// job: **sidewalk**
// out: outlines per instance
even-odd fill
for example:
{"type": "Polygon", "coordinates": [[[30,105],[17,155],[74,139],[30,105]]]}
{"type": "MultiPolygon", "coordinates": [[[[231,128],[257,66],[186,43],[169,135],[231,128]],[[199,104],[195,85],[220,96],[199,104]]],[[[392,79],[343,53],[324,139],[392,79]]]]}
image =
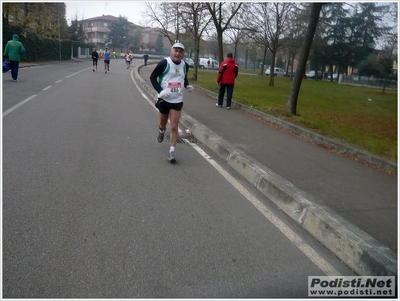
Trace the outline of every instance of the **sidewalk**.
{"type": "MultiPolygon", "coordinates": [[[[348,157],[321,145],[320,141],[316,142],[299,136],[277,125],[263,119],[261,115],[255,116],[249,113],[253,109],[243,107],[233,102],[231,110],[216,107],[214,95],[196,87],[192,95],[186,92],[181,122],[182,127],[190,130],[198,142],[206,145],[215,152],[284,211],[357,273],[361,275],[397,275],[397,176],[348,157]]],[[[149,78],[155,64],[147,67],[134,70],[137,80],[154,100],[157,94],[151,86],[149,78]]]]}

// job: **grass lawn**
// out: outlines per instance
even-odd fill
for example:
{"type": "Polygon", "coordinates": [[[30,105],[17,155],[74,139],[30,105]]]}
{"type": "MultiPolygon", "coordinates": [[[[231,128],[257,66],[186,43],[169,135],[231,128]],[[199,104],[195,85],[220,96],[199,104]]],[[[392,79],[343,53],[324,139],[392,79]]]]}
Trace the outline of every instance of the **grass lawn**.
{"type": "MultiPolygon", "coordinates": [[[[287,103],[290,93],[292,82],[289,78],[275,77],[273,86],[269,86],[269,77],[251,74],[246,74],[242,71],[236,80],[233,97],[235,101],[249,106],[271,115],[329,137],[338,139],[343,142],[365,150],[375,155],[397,162],[398,97],[397,91],[387,90],[382,95],[382,89],[341,85],[334,82],[322,80],[317,81],[308,79],[303,80],[297,104],[297,116],[292,116],[286,111],[287,103]]],[[[218,87],[215,81],[217,73],[216,71],[198,70],[198,81],[190,80],[194,71],[190,68],[188,76],[190,82],[214,92],[218,93],[218,87]]]]}

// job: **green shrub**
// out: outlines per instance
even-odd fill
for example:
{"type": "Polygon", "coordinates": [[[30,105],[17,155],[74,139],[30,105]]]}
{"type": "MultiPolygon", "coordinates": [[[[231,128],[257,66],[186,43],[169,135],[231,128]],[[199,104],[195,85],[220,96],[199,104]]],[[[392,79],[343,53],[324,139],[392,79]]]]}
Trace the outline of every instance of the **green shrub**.
{"type": "Polygon", "coordinates": [[[77,47],[82,47],[91,49],[96,46],[89,44],[67,40],[61,40],[60,44],[58,39],[41,38],[37,35],[30,32],[30,31],[18,26],[12,26],[3,21],[3,54],[6,42],[12,39],[13,34],[17,33],[19,36],[21,41],[26,49],[26,54],[22,57],[22,61],[32,62],[43,61],[60,60],[60,49],[61,51],[61,60],[67,60],[71,59],[71,47],[73,47],[74,56],[77,56],[77,47]]]}

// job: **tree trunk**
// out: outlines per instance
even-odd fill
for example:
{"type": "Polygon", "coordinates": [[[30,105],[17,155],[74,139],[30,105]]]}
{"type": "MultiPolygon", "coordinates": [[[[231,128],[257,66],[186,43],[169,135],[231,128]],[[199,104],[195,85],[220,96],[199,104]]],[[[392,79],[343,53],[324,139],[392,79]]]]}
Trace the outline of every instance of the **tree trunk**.
{"type": "Polygon", "coordinates": [[[248,66],[248,55],[249,57],[248,51],[249,53],[247,46],[245,49],[245,70],[247,70],[248,66]]]}
{"type": "Polygon", "coordinates": [[[196,38],[194,41],[194,59],[193,57],[194,63],[194,71],[192,79],[195,81],[197,81],[198,77],[198,67],[200,47],[199,38],[196,38]]]}
{"type": "Polygon", "coordinates": [[[217,58],[219,62],[220,62],[224,61],[223,50],[223,35],[222,28],[219,28],[217,35],[218,37],[218,58],[217,58]]]}
{"type": "Polygon", "coordinates": [[[318,24],[319,16],[323,3],[313,3],[310,20],[305,38],[303,47],[300,55],[299,64],[297,68],[295,77],[293,82],[292,87],[287,106],[287,111],[296,116],[297,110],[297,102],[302,80],[305,73],[305,69],[312,43],[316,28],[318,24]]]}
{"type": "Polygon", "coordinates": [[[272,60],[270,68],[270,79],[269,86],[274,86],[274,78],[275,64],[275,60],[276,52],[272,52],[272,60]]]}
{"type": "Polygon", "coordinates": [[[382,90],[382,94],[386,93],[385,92],[386,85],[388,78],[389,74],[387,72],[384,80],[384,82],[382,90]]]}
{"type": "Polygon", "coordinates": [[[264,74],[264,68],[267,52],[267,46],[264,46],[263,58],[262,63],[261,70],[261,74],[259,75],[263,76],[264,74]]]}
{"type": "MultiPolygon", "coordinates": [[[[293,80],[293,71],[294,65],[295,55],[293,52],[291,60],[291,67],[290,76],[290,80],[293,80]]],[[[297,74],[297,71],[296,72],[297,74]]]]}

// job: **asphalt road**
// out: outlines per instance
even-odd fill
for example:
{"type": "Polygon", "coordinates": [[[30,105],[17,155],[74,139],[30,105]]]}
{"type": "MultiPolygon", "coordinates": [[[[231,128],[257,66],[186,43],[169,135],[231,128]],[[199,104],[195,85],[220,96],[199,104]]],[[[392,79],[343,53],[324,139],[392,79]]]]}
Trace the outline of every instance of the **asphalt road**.
{"type": "MultiPolygon", "coordinates": [[[[174,166],[167,161],[168,141],[158,144],[157,135],[158,114],[152,102],[136,86],[132,76],[133,68],[127,69],[122,60],[112,60],[109,73],[105,74],[101,61],[97,72],[92,72],[90,61],[65,63],[20,69],[19,82],[12,82],[8,73],[3,76],[3,298],[278,298],[307,297],[307,276],[340,275],[353,275],[349,269],[210,151],[185,139],[178,143],[176,152],[178,163],[174,166]]],[[[134,66],[142,62],[134,60],[134,66]]]]}

